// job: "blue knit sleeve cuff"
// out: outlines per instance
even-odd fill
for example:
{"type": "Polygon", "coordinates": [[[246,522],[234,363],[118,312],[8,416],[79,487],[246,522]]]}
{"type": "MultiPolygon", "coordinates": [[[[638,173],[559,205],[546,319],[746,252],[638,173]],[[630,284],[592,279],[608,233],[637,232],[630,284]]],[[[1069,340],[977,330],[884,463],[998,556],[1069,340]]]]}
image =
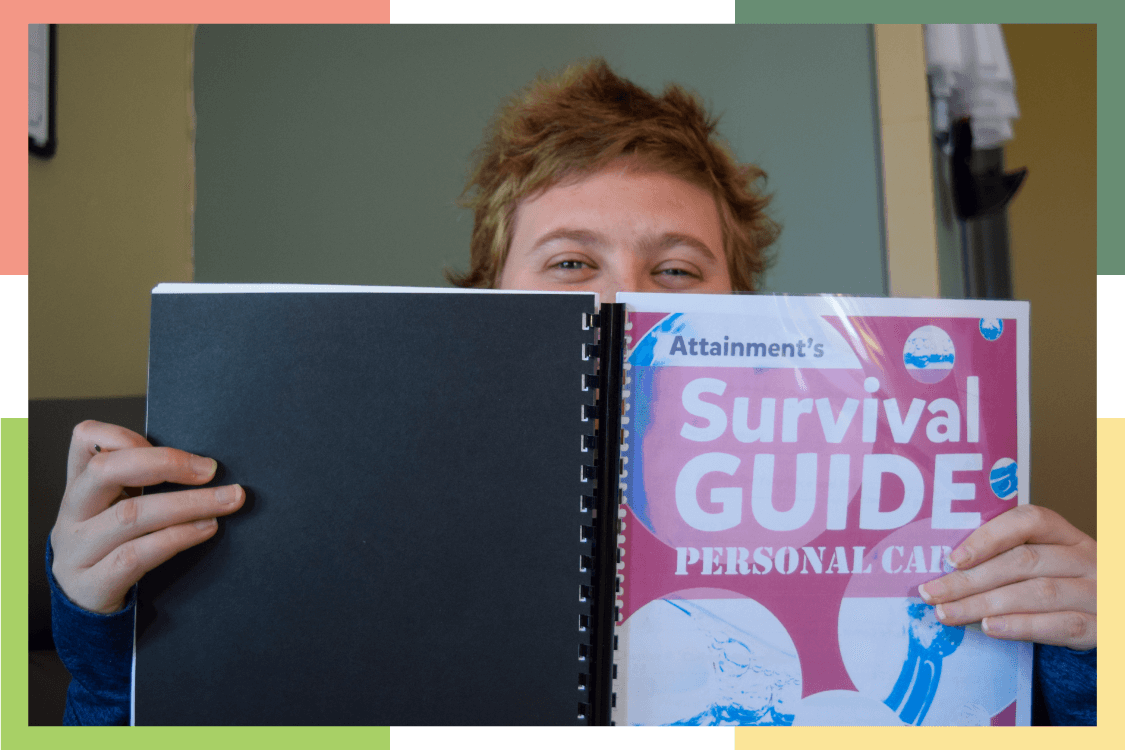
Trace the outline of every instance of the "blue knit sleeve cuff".
{"type": "Polygon", "coordinates": [[[48,538],[46,557],[47,575],[51,591],[52,631],[58,655],[73,678],[68,689],[64,724],[105,725],[128,723],[136,586],[129,591],[125,608],[115,613],[103,614],[91,612],[73,603],[62,590],[52,572],[53,549],[48,538]]]}
{"type": "Polygon", "coordinates": [[[1044,722],[1054,725],[1097,725],[1097,649],[1079,651],[1065,647],[1036,644],[1035,653],[1035,682],[1044,722]]]}

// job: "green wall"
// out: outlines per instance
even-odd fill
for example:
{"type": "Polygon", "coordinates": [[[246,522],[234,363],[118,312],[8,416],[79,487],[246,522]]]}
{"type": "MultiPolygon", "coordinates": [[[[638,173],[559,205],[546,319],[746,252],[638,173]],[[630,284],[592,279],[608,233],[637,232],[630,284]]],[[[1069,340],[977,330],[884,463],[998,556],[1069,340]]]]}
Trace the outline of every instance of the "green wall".
{"type": "Polygon", "coordinates": [[[192,277],[193,124],[191,114],[193,28],[188,25],[62,25],[57,29],[57,153],[49,159],[30,154],[28,164],[28,394],[30,399],[79,399],[142,395],[146,391],[149,290],[160,281],[189,281],[192,277]]]}
{"type": "Polygon", "coordinates": [[[695,90],[722,116],[720,127],[741,160],[757,162],[768,171],[775,215],[785,226],[778,248],[780,261],[765,281],[771,292],[885,294],[877,115],[870,29],[865,26],[741,26],[441,26],[339,27],[335,26],[199,27],[196,38],[195,67],[197,202],[195,225],[195,280],[203,281],[311,282],[443,286],[442,268],[465,267],[472,216],[456,206],[472,153],[498,104],[542,70],[554,71],[581,57],[603,55],[618,72],[653,90],[675,81],[695,90]]]}

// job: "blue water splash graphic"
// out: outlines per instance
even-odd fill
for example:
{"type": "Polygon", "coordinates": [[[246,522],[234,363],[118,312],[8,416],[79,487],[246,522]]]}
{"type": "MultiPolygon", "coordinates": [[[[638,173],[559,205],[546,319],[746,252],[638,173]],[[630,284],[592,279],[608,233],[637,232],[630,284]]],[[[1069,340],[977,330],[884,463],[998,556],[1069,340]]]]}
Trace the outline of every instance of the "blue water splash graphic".
{"type": "Polygon", "coordinates": [[[943,658],[953,653],[964,639],[964,628],[947,626],[938,621],[933,606],[920,602],[908,602],[908,611],[910,622],[907,629],[909,642],[907,655],[897,681],[884,703],[898,714],[906,724],[921,725],[931,705],[939,684],[943,658]]]}
{"type": "Polygon", "coordinates": [[[1004,499],[1014,496],[1017,490],[1018,484],[1017,471],[1018,465],[1013,462],[1006,465],[1001,466],[991,469],[989,477],[990,485],[993,491],[999,498],[1004,499]]]}
{"type": "Polygon", "coordinates": [[[671,723],[669,726],[792,726],[795,715],[781,713],[772,706],[761,709],[748,709],[739,705],[723,706],[712,704],[707,710],[691,718],[671,723]]]}
{"type": "Polygon", "coordinates": [[[954,362],[954,354],[929,354],[921,356],[909,352],[904,354],[904,360],[905,364],[914,366],[920,369],[924,369],[928,366],[941,363],[949,363],[951,366],[954,362]]]}
{"type": "Polygon", "coordinates": [[[630,363],[636,366],[645,366],[653,364],[655,345],[657,341],[656,333],[671,333],[674,329],[682,328],[682,324],[677,325],[677,321],[682,317],[683,313],[675,313],[664,319],[648,333],[635,347],[630,357],[630,363]]]}
{"type": "Polygon", "coordinates": [[[791,726],[795,715],[785,712],[780,695],[784,689],[796,690],[799,696],[799,680],[797,676],[768,666],[762,656],[768,652],[779,653],[796,661],[795,655],[767,643],[753,643],[754,636],[735,637],[731,631],[741,630],[692,601],[663,599],[688,616],[697,631],[709,639],[708,649],[712,658],[711,668],[716,687],[716,699],[703,711],[690,717],[671,722],[669,726],[712,726],[716,725],[791,726]]]}
{"type": "Polygon", "coordinates": [[[1001,337],[1003,330],[1003,320],[996,318],[982,318],[979,322],[979,331],[984,338],[989,341],[995,341],[1001,337]]]}

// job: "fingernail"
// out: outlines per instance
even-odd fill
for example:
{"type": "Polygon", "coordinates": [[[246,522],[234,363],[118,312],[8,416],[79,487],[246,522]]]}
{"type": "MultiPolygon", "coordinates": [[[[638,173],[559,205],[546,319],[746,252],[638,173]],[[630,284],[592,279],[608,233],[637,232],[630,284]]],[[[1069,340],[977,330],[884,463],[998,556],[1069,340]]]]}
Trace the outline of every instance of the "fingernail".
{"type": "Polygon", "coordinates": [[[968,561],[970,557],[969,553],[964,548],[958,548],[951,553],[948,557],[949,563],[955,567],[958,567],[968,561]]]}
{"type": "Polygon", "coordinates": [[[999,617],[995,618],[984,618],[981,623],[982,629],[985,633],[989,634],[1004,633],[1007,629],[1007,624],[1004,618],[999,617]]]}
{"type": "Polygon", "coordinates": [[[944,622],[956,616],[957,612],[957,608],[954,606],[940,604],[935,607],[935,613],[938,619],[944,622]]]}
{"type": "Polygon", "coordinates": [[[214,459],[194,456],[191,463],[191,467],[199,479],[205,479],[212,476],[217,471],[217,463],[214,459]]]}
{"type": "Polygon", "coordinates": [[[210,518],[208,519],[202,519],[195,522],[195,527],[203,532],[216,526],[217,522],[215,518],[210,518]]]}
{"type": "Polygon", "coordinates": [[[945,594],[945,586],[939,581],[931,581],[918,587],[919,594],[928,604],[932,599],[945,594]]]}
{"type": "Polygon", "coordinates": [[[216,494],[216,498],[219,504],[223,506],[229,506],[235,504],[239,498],[241,493],[241,489],[239,485],[230,485],[219,488],[216,494]]]}

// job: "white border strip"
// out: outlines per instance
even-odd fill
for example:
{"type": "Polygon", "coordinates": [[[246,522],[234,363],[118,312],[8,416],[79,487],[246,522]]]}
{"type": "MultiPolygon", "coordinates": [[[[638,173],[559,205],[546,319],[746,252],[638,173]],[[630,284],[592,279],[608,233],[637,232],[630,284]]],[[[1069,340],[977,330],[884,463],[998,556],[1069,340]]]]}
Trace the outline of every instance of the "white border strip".
{"type": "Polygon", "coordinates": [[[459,0],[420,0],[411,2],[391,2],[390,19],[392,24],[416,23],[467,24],[494,23],[595,23],[599,24],[672,23],[735,23],[735,0],[695,0],[688,4],[679,0],[571,0],[566,3],[530,3],[507,0],[480,0],[470,3],[459,0]]]}
{"type": "Polygon", "coordinates": [[[4,321],[0,349],[3,354],[3,365],[0,372],[0,418],[27,418],[28,414],[28,277],[24,275],[0,275],[0,315],[4,321]]]}
{"type": "Polygon", "coordinates": [[[1122,348],[1122,327],[1125,322],[1125,275],[1098,275],[1097,280],[1097,418],[1125,418],[1125,390],[1122,386],[1122,368],[1125,364],[1125,355],[1122,348]]]}
{"type": "Polygon", "coordinates": [[[922,298],[855,297],[844,295],[773,295],[757,294],[729,295],[626,293],[617,294],[617,301],[626,303],[634,310],[649,312],[697,312],[727,314],[755,314],[788,310],[823,315],[868,315],[914,317],[981,317],[1016,318],[1025,326],[1028,320],[1029,303],[1021,301],[997,300],[961,300],[922,298]]]}

